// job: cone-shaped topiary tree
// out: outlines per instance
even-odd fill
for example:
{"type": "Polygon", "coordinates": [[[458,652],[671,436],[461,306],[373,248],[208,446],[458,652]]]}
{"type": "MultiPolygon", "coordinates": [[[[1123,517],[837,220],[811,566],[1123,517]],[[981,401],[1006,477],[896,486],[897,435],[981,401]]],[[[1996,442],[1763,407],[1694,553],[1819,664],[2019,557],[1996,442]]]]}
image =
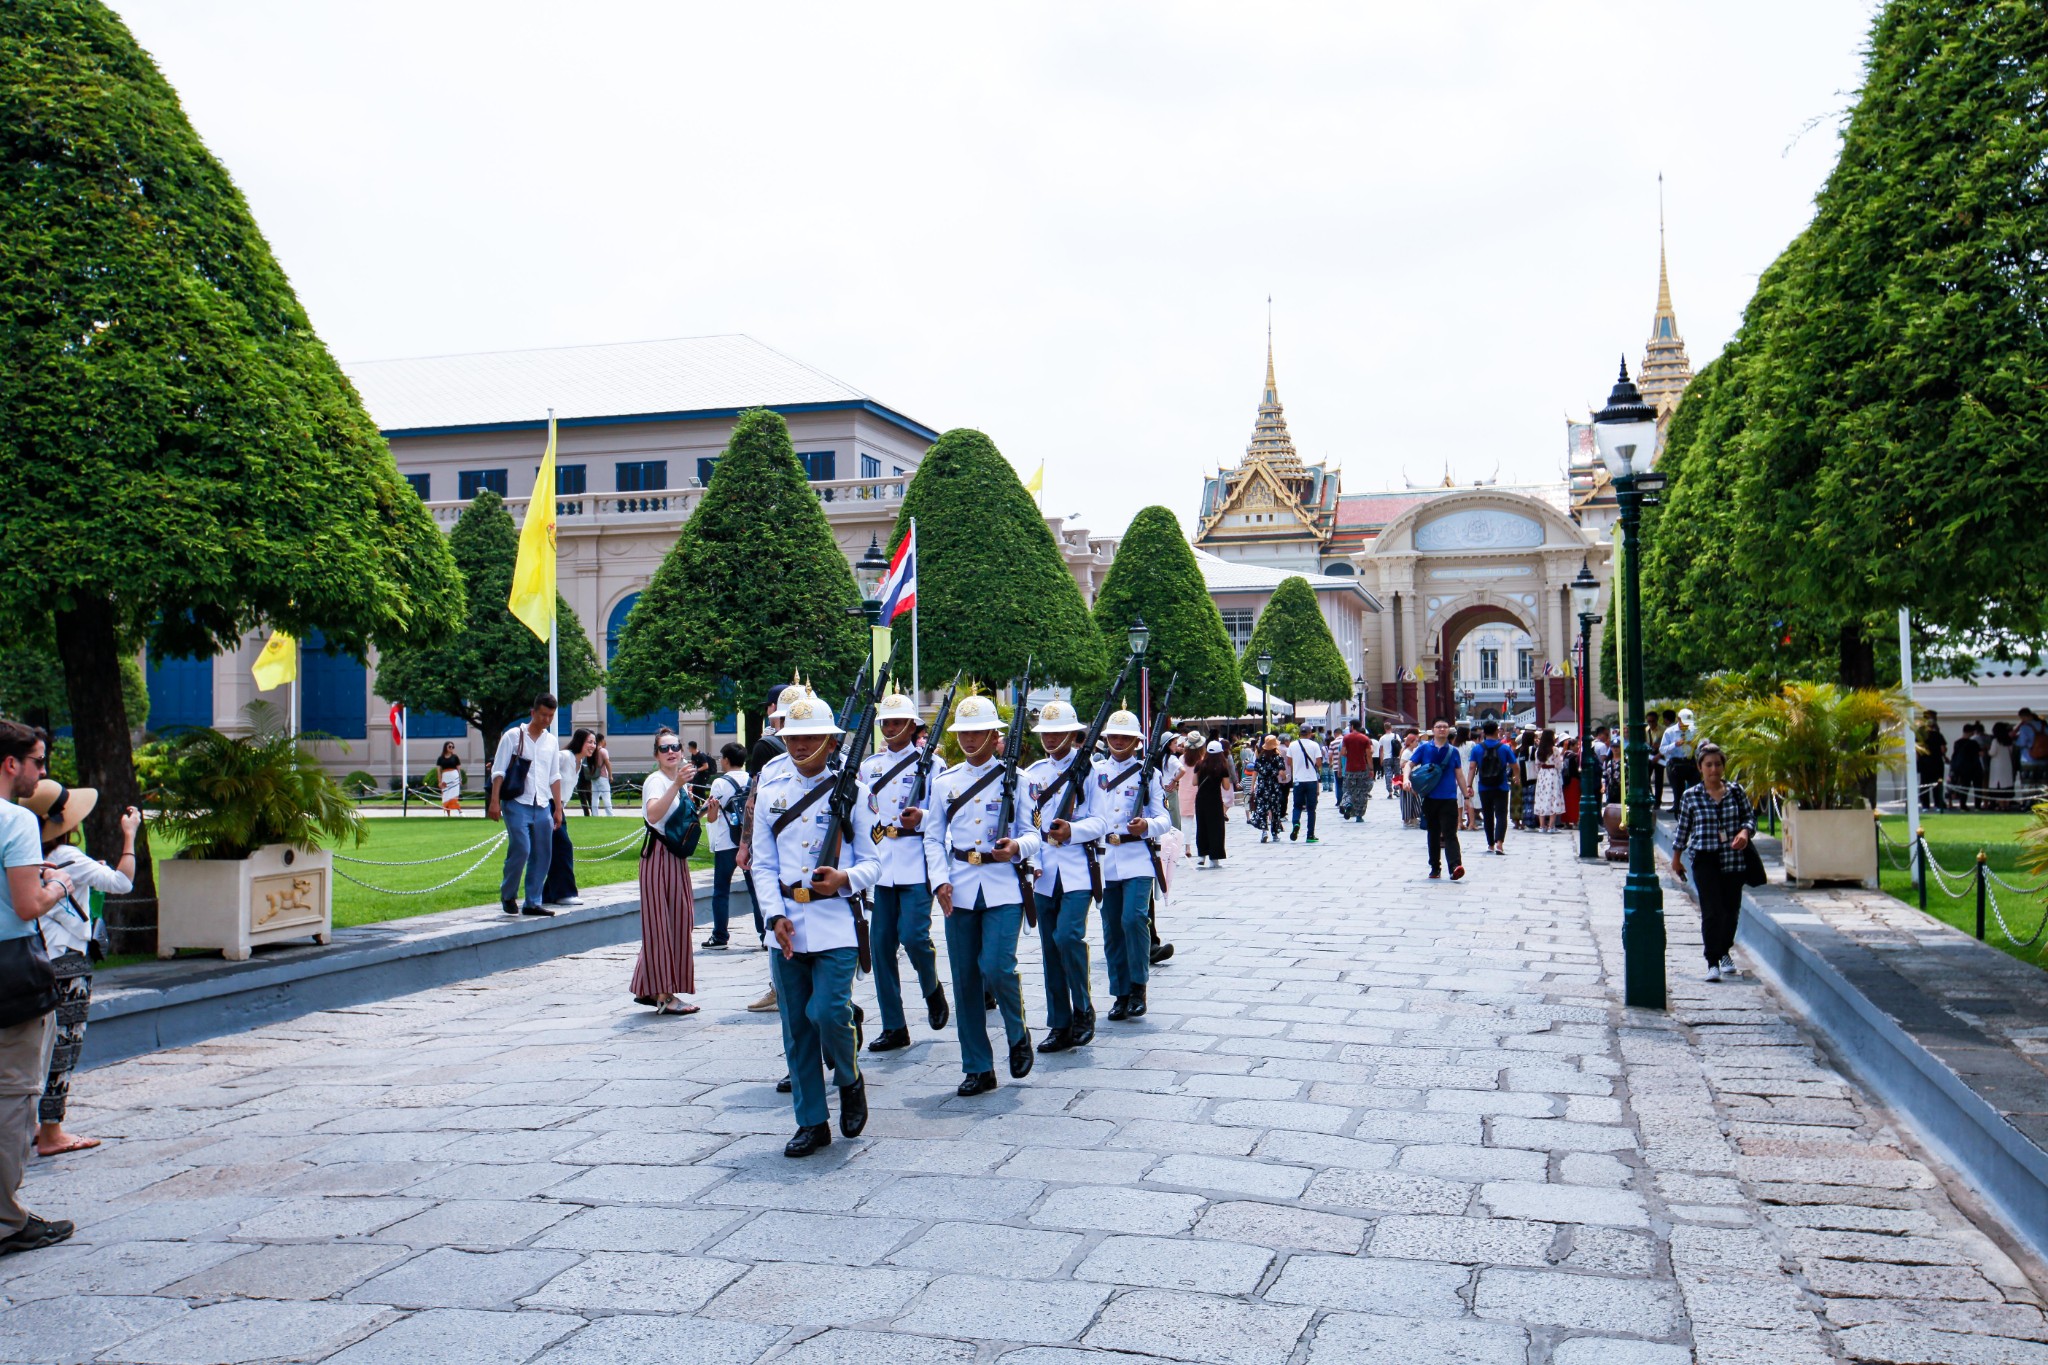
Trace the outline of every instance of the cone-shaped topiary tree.
{"type": "MultiPolygon", "coordinates": [[[[0,7],[0,394],[0,479],[9,491],[0,549],[15,571],[0,579],[0,627],[18,632],[52,612],[83,780],[101,791],[88,831],[95,853],[114,855],[121,808],[138,802],[119,660],[145,640],[159,654],[210,654],[266,621],[356,653],[451,628],[463,609],[460,582],[442,536],[400,476],[378,431],[315,333],[226,170],[207,153],[167,83],[119,20],[99,0],[40,0],[0,7]]],[[[109,904],[117,952],[154,946],[155,889],[145,846],[133,895],[109,904]]]]}
{"type": "Polygon", "coordinates": [[[1108,659],[1087,607],[1040,513],[1010,465],[984,433],[961,427],[944,433],[925,455],[907,491],[893,537],[899,542],[913,518],[918,523],[920,660],[925,678],[944,678],[963,668],[969,677],[997,686],[1019,675],[1031,659],[1034,678],[1076,686],[1102,678],[1108,659]]]}
{"type": "MultiPolygon", "coordinates": [[[[459,632],[442,644],[393,647],[379,656],[377,694],[416,711],[458,716],[480,732],[488,748],[514,721],[527,716],[534,696],[548,687],[548,647],[509,612],[507,602],[518,549],[518,532],[498,493],[486,489],[478,493],[449,535],[449,545],[467,590],[468,614],[459,632]]],[[[558,594],[556,609],[559,701],[565,706],[592,693],[603,679],[592,645],[572,608],[558,594]]]]}
{"type": "MultiPolygon", "coordinates": [[[[1237,716],[1244,711],[1244,695],[1235,654],[1219,612],[1209,594],[1193,552],[1173,511],[1161,505],[1141,509],[1129,526],[1096,599],[1092,614],[1112,669],[1127,651],[1127,631],[1133,617],[1142,617],[1151,633],[1145,663],[1150,668],[1155,705],[1169,678],[1179,674],[1172,705],[1176,716],[1237,716]]],[[[1086,719],[1100,701],[1103,682],[1081,689],[1077,697],[1086,719]]],[[[1130,701],[1138,698],[1135,673],[1125,692],[1130,701]]]]}
{"type": "Polygon", "coordinates": [[[1273,655],[1270,691],[1292,703],[1304,700],[1335,701],[1349,697],[1353,690],[1351,674],[1322,615],[1314,590],[1303,577],[1291,576],[1283,579],[1260,614],[1240,663],[1239,677],[1256,686],[1260,683],[1255,661],[1263,651],[1273,655]]]}
{"type": "Polygon", "coordinates": [[[855,611],[861,599],[851,569],[794,452],[785,420],[774,412],[759,408],[742,414],[700,502],[626,620],[609,673],[612,705],[630,715],[672,705],[746,711],[749,743],[758,734],[760,697],[801,670],[833,705],[855,678],[867,649],[867,627],[855,611]]]}

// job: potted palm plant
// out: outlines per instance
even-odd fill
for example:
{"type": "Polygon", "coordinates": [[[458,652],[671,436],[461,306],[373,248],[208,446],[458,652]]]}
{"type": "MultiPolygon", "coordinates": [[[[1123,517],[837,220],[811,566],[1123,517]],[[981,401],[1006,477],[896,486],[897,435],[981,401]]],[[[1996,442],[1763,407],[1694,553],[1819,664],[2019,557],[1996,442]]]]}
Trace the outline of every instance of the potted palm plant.
{"type": "Polygon", "coordinates": [[[277,724],[276,709],[260,702],[250,707],[252,734],[232,737],[209,727],[181,731],[170,741],[148,798],[157,810],[152,826],[181,850],[156,866],[159,901],[158,955],[171,958],[180,947],[220,949],[228,960],[247,960],[254,946],[296,938],[330,942],[332,930],[332,859],[324,841],[363,841],[362,819],[346,795],[311,754],[277,724]]]}
{"type": "Polygon", "coordinates": [[[1874,888],[1879,883],[1873,815],[1864,794],[1903,733],[1904,709],[1894,695],[1876,689],[1845,689],[1832,684],[1792,682],[1771,696],[1732,699],[1702,717],[1701,733],[1720,742],[1728,754],[1728,773],[1755,797],[1771,793],[1786,803],[1782,856],[1788,879],[1796,881],[1855,881],[1874,888]]]}

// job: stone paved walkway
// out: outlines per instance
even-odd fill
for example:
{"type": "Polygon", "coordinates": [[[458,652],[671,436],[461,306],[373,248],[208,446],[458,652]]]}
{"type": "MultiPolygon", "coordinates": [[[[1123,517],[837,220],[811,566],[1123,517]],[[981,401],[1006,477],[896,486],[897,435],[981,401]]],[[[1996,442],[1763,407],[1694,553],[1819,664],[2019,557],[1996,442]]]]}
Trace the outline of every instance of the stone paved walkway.
{"type": "Polygon", "coordinates": [[[761,954],[704,955],[704,1015],[654,1019],[624,997],[631,950],[607,950],[100,1068],[79,1081],[74,1127],[115,1140],[99,1152],[38,1165],[27,1192],[38,1209],[80,1221],[74,1243],[0,1262],[0,1361],[474,1363],[723,1362],[1213,1362],[1217,1365],[1544,1365],[1830,1360],[2048,1362],[2048,1332],[2031,1285],[1755,983],[1700,984],[1688,905],[1674,899],[1671,1016],[1619,1008],[1618,872],[1576,864],[1570,836],[1512,836],[1508,859],[1478,858],[1464,885],[1422,881],[1420,837],[1378,801],[1364,826],[1328,824],[1321,847],[1245,843],[1225,871],[1190,871],[1164,921],[1179,953],[1155,978],[1152,1014],[975,1101],[956,1100],[957,1048],[918,1028],[919,1045],[868,1067],[874,1116],[866,1136],[804,1163],[780,1157],[790,1120],[774,1018],[743,1013],[766,975],[761,954]]]}

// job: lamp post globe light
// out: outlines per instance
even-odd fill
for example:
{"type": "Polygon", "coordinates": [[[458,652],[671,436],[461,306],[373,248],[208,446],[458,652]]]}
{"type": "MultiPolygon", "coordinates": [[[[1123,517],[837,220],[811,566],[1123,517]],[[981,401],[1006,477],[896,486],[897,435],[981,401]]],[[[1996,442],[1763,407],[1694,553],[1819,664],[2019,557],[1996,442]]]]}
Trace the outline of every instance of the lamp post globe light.
{"type": "Polygon", "coordinates": [[[867,668],[871,674],[876,666],[874,628],[880,625],[881,602],[880,598],[881,586],[888,572],[889,562],[875,534],[871,533],[870,545],[854,566],[856,580],[863,599],[859,612],[865,616],[870,628],[867,656],[867,668]]]}
{"type": "Polygon", "coordinates": [[[1140,702],[1141,726],[1150,735],[1151,717],[1149,698],[1149,668],[1144,662],[1150,636],[1149,628],[1140,616],[1135,616],[1127,629],[1127,646],[1132,657],[1138,662],[1140,669],[1140,702]]]}
{"type": "Polygon", "coordinates": [[[1602,619],[1596,612],[1600,588],[1587,560],[1569,587],[1580,627],[1577,700],[1580,755],[1580,807],[1579,816],[1580,858],[1591,859],[1599,858],[1600,813],[1605,801],[1605,793],[1601,790],[1604,773],[1590,744],[1591,664],[1591,631],[1602,619]]]}
{"type": "Polygon", "coordinates": [[[1623,943],[1626,1005],[1662,1009],[1667,1005],[1665,966],[1666,933],[1661,890],[1654,864],[1653,815],[1649,799],[1640,622],[1641,509],[1662,487],[1665,479],[1653,471],[1659,444],[1655,408],[1645,402],[1627,374],[1625,357],[1607,405],[1593,417],[1595,442],[1616,491],[1625,550],[1625,569],[1621,586],[1624,761],[1629,857],[1624,893],[1623,943]]]}
{"type": "Polygon", "coordinates": [[[1262,651],[1256,658],[1256,669],[1261,680],[1263,719],[1262,735],[1271,733],[1270,714],[1270,698],[1269,685],[1273,662],[1271,653],[1262,651]]]}

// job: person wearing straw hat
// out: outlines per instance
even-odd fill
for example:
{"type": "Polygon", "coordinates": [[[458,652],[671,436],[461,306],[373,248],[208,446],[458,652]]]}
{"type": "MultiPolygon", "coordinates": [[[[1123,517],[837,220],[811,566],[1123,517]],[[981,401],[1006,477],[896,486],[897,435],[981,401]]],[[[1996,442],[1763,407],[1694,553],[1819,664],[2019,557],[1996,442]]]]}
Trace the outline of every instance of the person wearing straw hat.
{"type": "Polygon", "coordinates": [[[97,1147],[100,1140],[72,1135],[64,1129],[70,1081],[82,1053],[92,986],[92,965],[99,952],[87,897],[92,890],[119,895],[131,892],[141,814],[134,806],[124,809],[120,820],[124,848],[113,867],[90,857],[71,842],[76,830],[97,805],[98,792],[90,787],[69,788],[45,777],[24,804],[39,820],[45,866],[66,876],[73,889],[51,912],[36,922],[61,991],[57,1010],[56,1039],[39,1109],[35,1142],[38,1155],[50,1156],[97,1147]]]}
{"type": "Polygon", "coordinates": [[[1149,974],[1151,931],[1150,910],[1157,865],[1156,842],[1170,828],[1156,772],[1142,781],[1144,732],[1136,715],[1128,710],[1113,711],[1102,732],[1111,756],[1094,764],[1097,814],[1105,821],[1102,911],[1106,967],[1115,1000],[1107,1017],[1113,1021],[1142,1017],[1147,1011],[1146,988],[1149,974]]]}
{"type": "Polygon", "coordinates": [[[960,701],[949,729],[960,745],[964,760],[934,780],[924,843],[929,879],[942,912],[955,998],[971,1004],[954,1012],[965,1075],[955,1093],[964,1098],[992,1091],[997,1085],[985,1011],[970,1007],[989,990],[997,998],[1009,1044],[1009,1070],[1015,1080],[1028,1075],[1034,1061],[1016,961],[1022,925],[1022,895],[1015,863],[1032,861],[1040,850],[1040,837],[1031,829],[1021,800],[1008,829],[997,829],[1001,804],[999,742],[1004,722],[993,699],[976,694],[960,701]]]}
{"type": "MultiPolygon", "coordinates": [[[[858,819],[831,866],[818,863],[833,821],[829,799],[835,777],[827,765],[841,730],[827,704],[812,696],[790,703],[781,733],[790,758],[786,769],[764,769],[755,808],[752,846],[755,887],[768,891],[766,922],[774,944],[769,955],[798,1130],[785,1146],[785,1157],[807,1157],[832,1142],[824,1084],[827,1070],[839,1090],[841,1134],[850,1139],[864,1131],[868,1113],[851,988],[859,963],[856,899],[874,887],[884,872],[868,822],[858,819]]],[[[858,786],[855,811],[864,810],[867,791],[858,786]]]]}
{"type": "MultiPolygon", "coordinates": [[[[764,777],[772,772],[779,774],[788,769],[788,757],[779,733],[786,720],[788,706],[808,696],[802,684],[793,679],[791,684],[770,691],[766,700],[767,729],[756,741],[749,753],[746,766],[749,779],[746,807],[742,821],[736,865],[745,877],[752,903],[757,934],[765,949],[767,937],[764,909],[773,898],[764,896],[753,878],[751,845],[756,801],[764,777]]],[[[744,1007],[750,1012],[763,1013],[775,1011],[778,1007],[771,969],[771,983],[765,994],[744,1007]]]]}
{"type": "MultiPolygon", "coordinates": [[[[898,949],[910,962],[926,1005],[929,1028],[943,1030],[950,1020],[950,1006],[938,974],[930,924],[931,898],[923,849],[918,766],[922,754],[912,741],[920,719],[913,699],[893,690],[882,698],[876,711],[885,748],[862,761],[861,779],[868,791],[864,818],[869,822],[883,870],[875,891],[872,957],[882,1030],[867,1050],[885,1052],[909,1047],[911,1040],[903,1005],[898,949]]],[[[934,781],[943,767],[935,762],[934,781]]]]}
{"type": "Polygon", "coordinates": [[[1085,727],[1070,703],[1056,699],[1046,702],[1034,728],[1046,755],[1022,774],[1025,808],[1042,840],[1034,892],[1043,960],[1049,1031],[1036,1050],[1053,1054],[1093,1042],[1096,1016],[1091,999],[1087,917],[1100,880],[1096,843],[1107,830],[1096,811],[1095,786],[1085,760],[1073,775],[1079,786],[1069,820],[1056,818],[1068,791],[1064,779],[1078,761],[1073,751],[1085,727]]]}

